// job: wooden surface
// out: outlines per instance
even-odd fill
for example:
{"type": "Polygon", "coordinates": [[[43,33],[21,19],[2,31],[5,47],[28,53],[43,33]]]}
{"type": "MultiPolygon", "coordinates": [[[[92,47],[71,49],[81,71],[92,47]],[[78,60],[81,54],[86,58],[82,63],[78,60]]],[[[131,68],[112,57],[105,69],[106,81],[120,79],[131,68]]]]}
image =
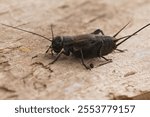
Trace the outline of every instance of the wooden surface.
{"type": "MultiPolygon", "coordinates": [[[[0,99],[112,99],[114,95],[116,96],[123,95],[130,97],[138,95],[143,92],[150,91],[150,27],[146,28],[137,35],[133,37],[119,47],[119,49],[127,49],[127,51],[123,53],[115,52],[105,57],[113,60],[113,62],[103,66],[94,68],[90,71],[85,69],[81,64],[80,60],[73,57],[62,56],[56,63],[47,67],[45,66],[53,59],[43,55],[50,43],[42,38],[37,36],[0,25],[0,99]]],[[[93,31],[98,28],[103,30],[106,35],[113,35],[126,24],[130,21],[130,25],[117,37],[121,37],[132,33],[148,23],[150,23],[150,0],[94,0],[31,0],[0,0],[0,23],[3,23],[18,27],[38,33],[47,37],[51,38],[50,24],[53,24],[54,35],[75,35],[94,32],[93,31]]],[[[95,66],[103,61],[96,58],[95,59],[86,61],[86,63],[93,62],[95,66]]]]}

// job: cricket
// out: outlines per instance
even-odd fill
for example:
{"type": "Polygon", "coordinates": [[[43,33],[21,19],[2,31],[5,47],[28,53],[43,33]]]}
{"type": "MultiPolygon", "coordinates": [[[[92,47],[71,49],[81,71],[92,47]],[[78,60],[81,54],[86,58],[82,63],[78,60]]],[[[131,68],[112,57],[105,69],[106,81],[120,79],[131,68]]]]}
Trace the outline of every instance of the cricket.
{"type": "Polygon", "coordinates": [[[80,59],[82,64],[85,68],[90,70],[91,69],[94,67],[92,63],[88,65],[85,63],[85,59],[93,58],[100,57],[98,58],[103,58],[106,62],[100,65],[100,66],[111,62],[113,61],[111,59],[107,59],[105,56],[111,53],[115,50],[122,52],[124,52],[124,50],[117,49],[119,48],[117,47],[139,32],[150,25],[150,23],[149,23],[133,33],[124,37],[116,38],[119,33],[125,29],[129,23],[128,23],[123,27],[116,33],[112,36],[108,36],[104,34],[104,33],[101,29],[97,29],[94,31],[88,34],[84,34],[73,36],[54,36],[52,25],[51,26],[52,39],[50,39],[37,33],[26,30],[16,27],[5,24],[2,24],[2,25],[26,32],[42,37],[42,38],[47,40],[50,41],[50,44],[46,52],[47,54],[50,50],[52,56],[56,55],[55,59],[49,64],[51,64],[55,63],[61,56],[63,54],[67,56],[73,55],[75,57],[80,59]]]}

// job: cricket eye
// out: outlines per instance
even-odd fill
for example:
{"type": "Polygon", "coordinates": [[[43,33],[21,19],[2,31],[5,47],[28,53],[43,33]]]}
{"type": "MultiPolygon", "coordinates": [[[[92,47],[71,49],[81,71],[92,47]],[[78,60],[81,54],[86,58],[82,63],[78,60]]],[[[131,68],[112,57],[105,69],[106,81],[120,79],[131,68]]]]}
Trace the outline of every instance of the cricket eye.
{"type": "Polygon", "coordinates": [[[62,42],[62,40],[60,36],[56,36],[58,37],[55,37],[55,43],[60,45],[62,42]]]}

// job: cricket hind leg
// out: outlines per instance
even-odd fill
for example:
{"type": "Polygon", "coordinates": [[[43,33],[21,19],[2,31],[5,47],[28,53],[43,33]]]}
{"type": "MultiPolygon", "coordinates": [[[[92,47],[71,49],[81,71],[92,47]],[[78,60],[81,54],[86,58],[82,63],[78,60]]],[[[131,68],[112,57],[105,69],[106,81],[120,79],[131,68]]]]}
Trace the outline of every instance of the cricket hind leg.
{"type": "Polygon", "coordinates": [[[92,67],[92,65],[88,66],[85,64],[83,55],[82,48],[80,51],[81,57],[81,61],[83,65],[85,68],[90,70],[92,67]]]}
{"type": "Polygon", "coordinates": [[[112,61],[112,59],[108,59],[103,56],[101,57],[107,61],[112,61]]]}
{"type": "Polygon", "coordinates": [[[95,67],[98,67],[112,62],[112,59],[108,59],[102,56],[102,58],[106,60],[106,61],[102,63],[95,67]]]}
{"type": "Polygon", "coordinates": [[[114,49],[120,52],[124,52],[128,50],[126,49],[122,50],[120,49],[114,49]]]}
{"type": "MultiPolygon", "coordinates": [[[[104,45],[104,40],[102,38],[101,42],[100,46],[101,45],[99,48],[99,50],[97,54],[97,57],[102,58],[106,61],[102,63],[95,67],[98,67],[106,64],[112,62],[112,59],[108,59],[104,57],[104,53],[101,52],[103,52],[105,48],[104,49],[105,43],[104,45]]],[[[91,63],[90,66],[94,67],[93,63],[92,65],[91,63]]],[[[118,48],[118,50],[119,50],[119,49],[118,48]]]]}
{"type": "Polygon", "coordinates": [[[102,33],[100,34],[104,35],[104,32],[100,29],[96,29],[95,31],[90,34],[97,34],[102,33]]]}
{"type": "Polygon", "coordinates": [[[106,64],[112,62],[112,59],[108,59],[103,56],[102,55],[102,51],[104,44],[103,39],[102,41],[102,45],[99,52],[98,57],[101,58],[102,58],[106,61],[102,63],[97,66],[98,67],[106,64]]]}

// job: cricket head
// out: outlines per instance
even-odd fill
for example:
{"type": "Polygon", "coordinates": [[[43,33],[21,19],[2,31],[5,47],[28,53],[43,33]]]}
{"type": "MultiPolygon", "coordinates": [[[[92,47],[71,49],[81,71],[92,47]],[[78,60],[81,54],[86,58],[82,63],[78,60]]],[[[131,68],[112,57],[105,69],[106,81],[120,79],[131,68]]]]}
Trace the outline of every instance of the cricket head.
{"type": "Polygon", "coordinates": [[[53,37],[52,41],[51,48],[55,53],[58,53],[62,50],[63,46],[63,37],[59,36],[55,36],[57,37],[53,37]]]}

